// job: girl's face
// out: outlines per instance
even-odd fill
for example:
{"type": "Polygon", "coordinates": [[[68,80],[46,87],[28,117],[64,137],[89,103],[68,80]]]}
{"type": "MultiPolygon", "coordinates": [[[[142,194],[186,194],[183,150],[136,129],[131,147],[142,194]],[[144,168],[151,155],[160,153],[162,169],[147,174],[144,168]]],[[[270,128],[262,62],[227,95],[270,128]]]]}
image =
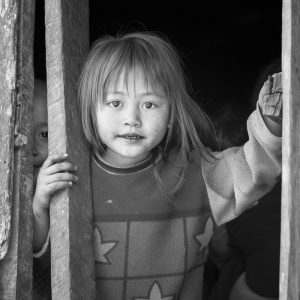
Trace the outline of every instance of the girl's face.
{"type": "Polygon", "coordinates": [[[150,151],[158,145],[162,140],[168,128],[169,116],[169,103],[161,87],[157,86],[147,85],[143,72],[137,70],[130,72],[127,79],[127,86],[125,76],[123,71],[120,75],[117,82],[113,82],[109,84],[104,96],[104,100],[102,105],[98,104],[96,110],[98,129],[101,140],[107,148],[103,158],[110,164],[117,167],[130,167],[142,161],[150,155],[150,151]]]}

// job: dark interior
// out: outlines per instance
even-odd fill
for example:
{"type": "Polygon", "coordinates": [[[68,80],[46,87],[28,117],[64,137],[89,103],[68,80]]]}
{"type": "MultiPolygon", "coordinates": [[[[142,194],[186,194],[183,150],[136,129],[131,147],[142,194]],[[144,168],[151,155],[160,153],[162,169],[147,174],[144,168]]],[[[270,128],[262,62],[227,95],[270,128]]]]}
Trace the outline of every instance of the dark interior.
{"type": "MultiPolygon", "coordinates": [[[[246,116],[253,107],[254,99],[258,93],[257,87],[261,85],[268,75],[274,73],[280,66],[281,44],[281,17],[282,1],[277,0],[217,1],[145,1],[133,2],[125,1],[118,3],[111,1],[90,0],[90,43],[104,34],[114,34],[120,31],[145,30],[158,31],[168,36],[181,53],[189,76],[196,95],[196,101],[200,103],[209,114],[213,114],[226,104],[232,103],[240,108],[241,114],[246,116]]],[[[43,1],[36,1],[35,72],[37,77],[45,78],[44,14],[43,9],[43,1]]]]}

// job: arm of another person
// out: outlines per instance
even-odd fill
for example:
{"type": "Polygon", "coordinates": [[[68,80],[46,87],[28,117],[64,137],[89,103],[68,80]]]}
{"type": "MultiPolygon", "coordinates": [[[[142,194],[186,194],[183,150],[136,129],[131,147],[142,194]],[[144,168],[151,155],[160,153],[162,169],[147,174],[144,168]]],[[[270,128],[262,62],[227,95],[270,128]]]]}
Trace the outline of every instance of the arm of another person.
{"type": "Polygon", "coordinates": [[[276,300],[279,298],[271,297],[267,297],[261,296],[252,291],[247,284],[245,277],[245,273],[242,273],[235,283],[231,291],[230,295],[229,300],[242,300],[240,299],[247,300],[276,300]]]}

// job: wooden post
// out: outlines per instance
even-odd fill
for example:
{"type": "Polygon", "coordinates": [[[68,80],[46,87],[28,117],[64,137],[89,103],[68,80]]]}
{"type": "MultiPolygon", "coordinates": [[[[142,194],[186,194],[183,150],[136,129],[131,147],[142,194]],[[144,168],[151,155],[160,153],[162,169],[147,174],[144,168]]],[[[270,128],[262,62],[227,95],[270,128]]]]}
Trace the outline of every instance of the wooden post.
{"type": "Polygon", "coordinates": [[[83,138],[83,132],[81,128],[81,121],[79,115],[79,105],[77,99],[77,83],[81,66],[87,53],[89,44],[88,15],[88,0],[45,0],[46,37],[46,54],[48,102],[49,148],[50,153],[68,153],[69,161],[77,165],[79,181],[71,187],[59,193],[53,197],[50,208],[51,266],[52,299],[95,299],[94,261],[93,252],[92,205],[89,164],[89,150],[83,138]]]}
{"type": "Polygon", "coordinates": [[[299,299],[300,289],[300,20],[300,0],[283,0],[283,21],[282,44],[283,78],[284,115],[283,118],[283,150],[282,200],[281,240],[280,279],[280,300],[286,300],[299,299]]]}
{"type": "Polygon", "coordinates": [[[0,9],[0,114],[0,139],[1,143],[0,152],[0,283],[0,299],[31,299],[32,295],[32,158],[31,150],[32,144],[32,125],[31,118],[33,90],[33,47],[34,25],[34,1],[22,0],[23,1],[10,0],[1,2],[0,9]]]}

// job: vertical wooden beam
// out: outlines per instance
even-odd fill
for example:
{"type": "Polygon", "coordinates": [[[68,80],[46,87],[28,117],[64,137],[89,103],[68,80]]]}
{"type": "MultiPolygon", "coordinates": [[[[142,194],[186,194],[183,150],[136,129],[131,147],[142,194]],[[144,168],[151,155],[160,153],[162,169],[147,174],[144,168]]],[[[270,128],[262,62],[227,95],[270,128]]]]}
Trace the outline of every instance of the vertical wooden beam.
{"type": "Polygon", "coordinates": [[[282,55],[283,69],[283,95],[284,99],[283,138],[283,150],[282,199],[281,236],[280,281],[280,299],[284,300],[299,299],[300,287],[300,0],[283,0],[283,7],[282,55]]]}
{"type": "Polygon", "coordinates": [[[0,12],[0,38],[1,42],[0,67],[0,110],[1,114],[0,125],[0,136],[1,140],[0,155],[0,207],[1,211],[0,220],[0,259],[3,259],[6,254],[7,254],[11,229],[11,224],[12,188],[11,190],[12,182],[13,152],[14,136],[15,101],[16,97],[16,75],[17,53],[16,37],[17,9],[16,1],[12,0],[1,5],[0,12]]]}
{"type": "Polygon", "coordinates": [[[32,137],[32,124],[31,119],[33,88],[33,47],[34,25],[34,0],[10,1],[1,1],[0,14],[0,54],[0,112],[1,116],[0,137],[1,142],[0,153],[0,231],[0,285],[0,299],[31,299],[32,295],[32,161],[31,157],[32,137]]]}
{"type": "Polygon", "coordinates": [[[50,154],[57,153],[68,153],[70,161],[78,166],[78,172],[79,182],[59,193],[53,197],[50,209],[51,264],[52,288],[52,299],[94,299],[95,293],[92,223],[92,203],[90,183],[89,158],[89,149],[84,141],[79,114],[79,104],[77,100],[77,83],[81,66],[88,50],[89,41],[88,18],[88,0],[46,0],[45,10],[46,30],[46,52],[48,103],[49,137],[49,148],[50,154]]]}

